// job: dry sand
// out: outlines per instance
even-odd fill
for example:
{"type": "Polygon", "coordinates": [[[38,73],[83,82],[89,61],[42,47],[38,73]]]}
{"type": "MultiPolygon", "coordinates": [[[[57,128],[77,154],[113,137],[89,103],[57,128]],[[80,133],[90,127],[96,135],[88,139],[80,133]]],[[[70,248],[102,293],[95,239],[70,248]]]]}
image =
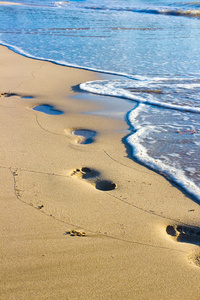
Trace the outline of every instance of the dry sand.
{"type": "Polygon", "coordinates": [[[1,299],[160,299],[181,299],[196,300],[200,298],[199,218],[200,206],[193,201],[161,176],[136,163],[128,158],[126,148],[121,139],[129,133],[128,126],[121,116],[131,104],[119,99],[102,97],[79,92],[71,87],[84,81],[99,79],[102,75],[88,71],[64,67],[47,62],[29,59],[14,53],[1,45],[0,50],[0,121],[1,147],[0,152],[1,191],[0,195],[1,229],[1,299]],[[47,104],[65,113],[59,115],[50,115],[31,109],[39,104],[47,104]],[[84,130],[97,133],[88,144],[81,144],[85,139],[72,134],[75,130],[84,130]],[[117,107],[114,112],[110,110],[112,103],[117,107]],[[81,237],[75,235],[84,233],[81,237]]]}
{"type": "Polygon", "coordinates": [[[7,4],[12,5],[21,5],[21,3],[13,2],[4,1],[0,1],[0,5],[9,5],[7,4]]]}

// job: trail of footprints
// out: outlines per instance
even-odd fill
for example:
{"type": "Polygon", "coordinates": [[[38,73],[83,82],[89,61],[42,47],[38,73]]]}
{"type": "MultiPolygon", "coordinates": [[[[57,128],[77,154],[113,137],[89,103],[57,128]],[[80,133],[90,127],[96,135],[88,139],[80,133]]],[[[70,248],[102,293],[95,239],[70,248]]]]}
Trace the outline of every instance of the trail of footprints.
{"type": "MultiPolygon", "coordinates": [[[[108,191],[113,190],[117,188],[116,184],[110,180],[102,180],[100,176],[100,172],[96,170],[92,169],[88,167],[84,167],[73,170],[69,176],[84,180],[89,183],[93,185],[97,190],[104,191],[108,191]]],[[[172,237],[175,241],[187,243],[191,243],[200,246],[200,228],[198,227],[178,225],[168,225],[166,228],[166,233],[172,237]]],[[[85,145],[93,143],[95,137],[97,133],[92,130],[80,128],[75,129],[66,129],[65,132],[71,136],[75,136],[74,143],[77,144],[85,144],[85,145]]],[[[32,108],[33,110],[41,112],[46,114],[53,115],[59,115],[63,113],[62,111],[58,110],[52,106],[48,104],[42,104],[32,108]]],[[[25,99],[32,99],[34,96],[26,96],[20,95],[13,93],[0,93],[0,97],[8,98],[16,96],[25,99]]],[[[197,266],[200,267],[200,254],[193,254],[189,255],[188,259],[197,266]]],[[[65,233],[66,235],[73,236],[82,237],[86,236],[87,233],[76,230],[70,230],[65,233]]],[[[41,205],[42,206],[38,206],[38,209],[41,209],[45,206],[41,205]]]]}

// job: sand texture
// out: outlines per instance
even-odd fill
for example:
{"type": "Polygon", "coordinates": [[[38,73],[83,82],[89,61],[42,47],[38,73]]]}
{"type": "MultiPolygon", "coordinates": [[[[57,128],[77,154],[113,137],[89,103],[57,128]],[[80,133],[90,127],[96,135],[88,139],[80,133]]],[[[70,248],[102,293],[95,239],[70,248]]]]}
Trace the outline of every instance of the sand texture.
{"type": "Polygon", "coordinates": [[[1,231],[1,299],[31,300],[36,299],[122,299],[197,300],[200,296],[200,213],[199,205],[160,175],[136,163],[129,158],[129,150],[121,140],[130,133],[123,116],[132,104],[119,99],[98,96],[79,92],[77,85],[83,82],[102,78],[102,75],[88,71],[64,67],[47,62],[29,59],[14,53],[1,45],[0,50],[0,126],[1,142],[0,155],[1,191],[0,195],[1,231]],[[46,109],[45,113],[40,110],[42,104],[46,109]]]}
{"type": "Polygon", "coordinates": [[[4,1],[0,1],[0,5],[21,5],[21,3],[14,2],[4,1]]]}

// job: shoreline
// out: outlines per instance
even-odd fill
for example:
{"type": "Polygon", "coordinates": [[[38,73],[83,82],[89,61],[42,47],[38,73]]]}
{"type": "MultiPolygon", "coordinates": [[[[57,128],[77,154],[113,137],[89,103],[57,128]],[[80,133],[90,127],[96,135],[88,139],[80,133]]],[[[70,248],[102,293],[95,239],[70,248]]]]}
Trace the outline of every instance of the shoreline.
{"type": "MultiPolygon", "coordinates": [[[[6,43],[2,43],[0,40],[0,45],[1,47],[5,47],[12,51],[13,52],[26,58],[32,59],[38,61],[48,62],[59,66],[66,67],[74,69],[89,71],[94,73],[98,73],[100,75],[104,75],[120,77],[129,77],[129,75],[125,73],[119,73],[106,70],[100,70],[93,68],[89,68],[82,66],[72,64],[68,63],[65,63],[61,61],[57,61],[49,59],[46,59],[38,57],[34,57],[17,47],[11,45],[6,43]],[[21,52],[18,50],[15,49],[17,48],[21,50],[21,52]]],[[[136,76],[138,76],[137,74],[136,76]]]]}
{"type": "MultiPolygon", "coordinates": [[[[176,188],[178,189],[185,195],[198,204],[199,204],[199,197],[193,186],[191,189],[190,185],[183,180],[179,180],[177,177],[170,173],[170,166],[166,166],[167,172],[160,170],[160,166],[156,165],[153,168],[151,165],[140,160],[135,156],[133,156],[133,148],[127,141],[127,137],[131,136],[130,131],[135,128],[131,124],[127,116],[133,108],[127,104],[126,102],[126,107],[130,107],[130,111],[123,108],[124,104],[123,97],[104,95],[100,95],[99,99],[98,94],[92,94],[94,98],[98,98],[99,100],[102,96],[109,99],[110,97],[117,98],[121,104],[120,108],[123,109],[123,119],[126,119],[126,123],[128,124],[129,128],[129,134],[122,138],[124,144],[126,149],[132,149],[131,151],[127,150],[127,156],[131,159],[136,163],[164,177],[168,181],[176,188]]],[[[106,78],[121,77],[129,77],[128,74],[117,73],[110,71],[98,70],[90,68],[73,65],[68,64],[64,64],[64,63],[46,59],[33,57],[27,53],[22,51],[22,53],[13,46],[0,43],[0,46],[5,47],[17,54],[30,59],[38,61],[46,62],[54,64],[58,66],[70,68],[79,70],[83,70],[91,72],[96,73],[101,77],[97,79],[102,79],[102,76],[106,78]]],[[[73,86],[72,88],[75,92],[84,93],[90,93],[85,90],[80,88],[78,84],[78,86],[73,86]]],[[[125,102],[133,101],[127,98],[125,102]]],[[[135,100],[133,100],[137,102],[135,103],[140,103],[135,100]]],[[[184,179],[187,181],[187,178],[184,179]]],[[[151,159],[151,157],[148,158],[151,159]]]]}
{"type": "Polygon", "coordinates": [[[129,159],[122,140],[128,131],[128,126],[119,113],[124,101],[119,99],[116,111],[112,113],[111,107],[113,99],[78,92],[72,88],[82,82],[98,79],[101,74],[89,71],[61,66],[48,62],[27,58],[0,45],[0,54],[1,71],[0,75],[1,127],[1,138],[3,142],[1,150],[1,179],[2,189],[0,201],[2,216],[2,240],[3,250],[1,256],[3,275],[3,299],[67,299],[198,299],[199,293],[198,280],[199,270],[199,206],[160,175],[129,159]],[[64,112],[59,115],[49,115],[31,108],[45,104],[50,106],[51,110],[64,112]],[[79,135],[81,130],[94,134],[89,144],[80,144],[89,137],[74,135],[77,130],[79,135]]]}

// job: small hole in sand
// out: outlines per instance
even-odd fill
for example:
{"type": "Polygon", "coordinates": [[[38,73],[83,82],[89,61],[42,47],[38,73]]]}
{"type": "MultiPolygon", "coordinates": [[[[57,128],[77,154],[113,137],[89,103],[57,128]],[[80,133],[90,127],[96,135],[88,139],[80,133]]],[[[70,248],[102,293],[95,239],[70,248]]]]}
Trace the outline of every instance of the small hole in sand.
{"type": "Polygon", "coordinates": [[[96,183],[96,188],[99,190],[106,191],[113,190],[117,188],[117,185],[111,181],[103,180],[104,181],[100,181],[96,183]]]}

